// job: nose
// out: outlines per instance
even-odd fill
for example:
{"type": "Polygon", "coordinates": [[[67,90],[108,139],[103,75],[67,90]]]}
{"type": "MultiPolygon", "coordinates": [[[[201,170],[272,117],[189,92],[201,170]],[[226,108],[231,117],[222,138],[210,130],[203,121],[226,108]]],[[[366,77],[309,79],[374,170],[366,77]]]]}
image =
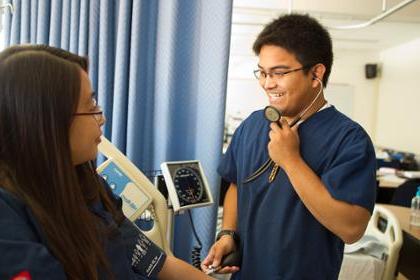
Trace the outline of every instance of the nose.
{"type": "Polygon", "coordinates": [[[101,117],[98,123],[101,128],[105,123],[106,121],[106,118],[104,114],[102,113],[101,117]]]}

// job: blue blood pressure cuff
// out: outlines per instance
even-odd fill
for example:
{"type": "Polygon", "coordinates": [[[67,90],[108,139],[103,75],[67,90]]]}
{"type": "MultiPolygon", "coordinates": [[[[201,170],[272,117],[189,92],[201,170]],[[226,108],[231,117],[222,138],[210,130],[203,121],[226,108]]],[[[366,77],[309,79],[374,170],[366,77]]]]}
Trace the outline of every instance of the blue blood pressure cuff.
{"type": "Polygon", "coordinates": [[[121,223],[119,229],[122,235],[123,242],[125,243],[127,250],[128,257],[134,272],[152,279],[157,279],[157,275],[162,268],[166,258],[166,253],[156,245],[141,232],[132,222],[126,219],[121,223]]]}
{"type": "MultiPolygon", "coordinates": [[[[128,259],[134,272],[149,279],[157,279],[158,274],[162,268],[166,258],[166,253],[162,250],[143,234],[139,228],[126,217],[118,226],[118,229],[121,235],[121,240],[125,247],[128,259]]],[[[122,215],[122,199],[118,196],[114,195],[106,182],[101,178],[99,178],[103,183],[106,189],[117,209],[122,215]]]]}

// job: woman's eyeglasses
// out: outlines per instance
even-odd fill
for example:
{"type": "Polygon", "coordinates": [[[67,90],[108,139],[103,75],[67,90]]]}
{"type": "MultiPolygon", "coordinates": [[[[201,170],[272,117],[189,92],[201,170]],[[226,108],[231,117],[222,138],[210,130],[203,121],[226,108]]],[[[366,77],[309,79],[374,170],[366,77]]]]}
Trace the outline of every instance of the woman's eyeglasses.
{"type": "Polygon", "coordinates": [[[97,102],[95,98],[92,98],[92,100],[94,108],[92,112],[78,112],[73,114],[73,115],[78,116],[85,116],[85,115],[89,116],[93,116],[98,123],[100,123],[103,119],[104,117],[102,108],[98,105],[97,106],[97,102]]]}

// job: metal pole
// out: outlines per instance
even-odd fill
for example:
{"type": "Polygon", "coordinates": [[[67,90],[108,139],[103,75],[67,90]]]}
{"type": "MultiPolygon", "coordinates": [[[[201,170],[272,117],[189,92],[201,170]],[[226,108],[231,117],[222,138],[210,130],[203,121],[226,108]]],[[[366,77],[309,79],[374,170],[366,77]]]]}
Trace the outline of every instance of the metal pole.
{"type": "Polygon", "coordinates": [[[371,25],[387,17],[401,9],[409,4],[417,0],[405,0],[396,5],[392,7],[388,10],[381,14],[373,18],[366,22],[358,24],[343,26],[328,26],[328,28],[332,29],[336,29],[343,30],[352,29],[363,28],[371,25]]]}

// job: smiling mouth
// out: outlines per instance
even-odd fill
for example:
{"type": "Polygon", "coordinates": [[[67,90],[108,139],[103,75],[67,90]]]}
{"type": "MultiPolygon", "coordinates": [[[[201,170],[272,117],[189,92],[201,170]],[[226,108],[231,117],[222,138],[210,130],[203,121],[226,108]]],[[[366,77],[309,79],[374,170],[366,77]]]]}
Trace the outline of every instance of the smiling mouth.
{"type": "Polygon", "coordinates": [[[276,93],[278,92],[274,93],[270,93],[269,91],[268,95],[271,97],[280,97],[284,95],[283,93],[276,93]]]}

